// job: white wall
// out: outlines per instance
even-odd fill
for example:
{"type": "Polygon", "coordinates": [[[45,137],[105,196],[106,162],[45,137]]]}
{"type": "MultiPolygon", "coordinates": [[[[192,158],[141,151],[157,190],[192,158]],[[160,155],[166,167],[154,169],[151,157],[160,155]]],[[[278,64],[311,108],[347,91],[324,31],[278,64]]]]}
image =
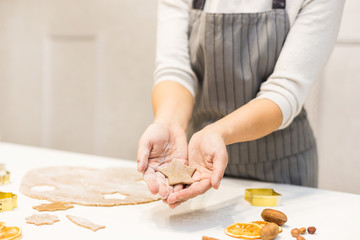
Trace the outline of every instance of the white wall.
{"type": "Polygon", "coordinates": [[[0,133],[3,141],[13,142],[130,159],[136,159],[137,141],[146,127],[152,121],[151,99],[152,77],[154,62],[156,22],[156,0],[25,0],[1,0],[0,5],[0,133]]]}
{"type": "MultiPolygon", "coordinates": [[[[130,159],[136,159],[137,141],[145,128],[152,121],[151,102],[152,72],[153,70],[156,22],[156,0],[15,0],[0,0],[0,133],[3,141],[130,159]]],[[[318,141],[320,162],[320,188],[360,193],[360,142],[358,138],[360,134],[360,93],[360,26],[360,2],[355,0],[347,0],[339,40],[330,61],[309,97],[307,105],[318,141]]]]}
{"type": "Polygon", "coordinates": [[[309,97],[307,105],[318,142],[320,167],[319,172],[319,187],[327,189],[357,193],[360,194],[360,142],[359,138],[360,134],[360,31],[360,17],[359,13],[360,9],[360,2],[356,0],[347,0],[345,6],[342,24],[337,43],[332,55],[321,77],[314,87],[313,91],[309,97]]]}

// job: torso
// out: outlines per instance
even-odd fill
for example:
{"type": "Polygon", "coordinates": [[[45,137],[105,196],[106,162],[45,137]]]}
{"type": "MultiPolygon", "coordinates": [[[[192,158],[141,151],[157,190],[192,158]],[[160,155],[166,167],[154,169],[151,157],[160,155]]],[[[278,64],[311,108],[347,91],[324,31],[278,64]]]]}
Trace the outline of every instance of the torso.
{"type": "MultiPolygon", "coordinates": [[[[275,7],[266,11],[247,13],[215,13],[205,12],[201,9],[192,9],[189,26],[189,45],[191,66],[197,77],[199,85],[195,106],[189,129],[190,134],[223,117],[247,103],[256,97],[261,84],[269,77],[273,70],[291,25],[283,1],[275,0],[270,2],[275,7]]],[[[287,128],[275,132],[263,138],[249,142],[238,143],[228,146],[229,163],[225,175],[236,177],[311,186],[317,186],[317,168],[316,143],[304,109],[301,112],[287,128]]],[[[205,7],[215,5],[218,0],[212,0],[209,6],[206,1],[205,7]]],[[[194,5],[204,6],[204,2],[199,1],[194,5]]]]}

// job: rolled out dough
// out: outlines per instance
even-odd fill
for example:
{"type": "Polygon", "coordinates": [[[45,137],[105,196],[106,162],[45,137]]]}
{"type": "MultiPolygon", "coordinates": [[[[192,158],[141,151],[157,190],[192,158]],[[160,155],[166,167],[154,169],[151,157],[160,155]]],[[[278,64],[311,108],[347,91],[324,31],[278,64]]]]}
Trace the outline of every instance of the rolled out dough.
{"type": "Polygon", "coordinates": [[[23,177],[20,189],[22,193],[30,197],[38,199],[47,200],[53,202],[63,202],[91,206],[108,206],[125,205],[146,203],[159,200],[159,197],[151,194],[143,182],[143,176],[137,172],[135,168],[115,168],[99,169],[83,167],[48,167],[31,170],[23,177]],[[45,191],[33,190],[32,188],[38,186],[45,186],[53,186],[55,189],[45,191]],[[105,198],[104,195],[121,193],[125,198],[105,198]]]}

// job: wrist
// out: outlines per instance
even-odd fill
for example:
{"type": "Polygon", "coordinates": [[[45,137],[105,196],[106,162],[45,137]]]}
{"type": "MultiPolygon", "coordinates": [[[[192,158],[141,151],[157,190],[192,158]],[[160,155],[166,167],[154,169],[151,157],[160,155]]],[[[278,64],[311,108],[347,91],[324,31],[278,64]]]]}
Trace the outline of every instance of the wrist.
{"type": "Polygon", "coordinates": [[[226,145],[231,144],[231,139],[230,137],[232,134],[231,128],[228,127],[219,121],[216,122],[211,124],[205,127],[204,130],[210,131],[215,134],[221,137],[226,145]]]}
{"type": "Polygon", "coordinates": [[[161,117],[155,117],[154,122],[155,124],[159,124],[169,126],[174,126],[180,128],[184,131],[186,131],[187,125],[188,124],[178,119],[173,118],[161,117]]]}

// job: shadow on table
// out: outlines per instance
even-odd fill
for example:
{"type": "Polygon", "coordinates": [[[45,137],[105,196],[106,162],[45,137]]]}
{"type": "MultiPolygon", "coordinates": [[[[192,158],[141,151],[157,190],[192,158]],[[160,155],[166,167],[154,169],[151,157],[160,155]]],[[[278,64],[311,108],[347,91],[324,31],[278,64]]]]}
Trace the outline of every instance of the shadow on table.
{"type": "Polygon", "coordinates": [[[171,229],[175,231],[184,231],[189,232],[216,227],[220,227],[224,228],[232,223],[236,222],[235,216],[239,216],[245,209],[240,207],[239,200],[239,196],[233,198],[228,200],[206,208],[184,211],[181,212],[181,210],[172,214],[168,211],[174,211],[168,208],[163,208],[152,213],[152,221],[157,225],[159,225],[159,227],[171,229]]]}
{"type": "Polygon", "coordinates": [[[174,209],[170,209],[166,205],[161,203],[151,210],[150,215],[151,221],[159,227],[175,231],[193,232],[213,228],[224,228],[236,222],[240,222],[244,221],[255,214],[259,217],[249,220],[260,220],[260,214],[264,207],[252,207],[249,203],[244,200],[244,188],[239,191],[239,186],[246,186],[245,188],[273,188],[283,196],[282,205],[273,208],[281,210],[286,210],[290,215],[291,211],[288,208],[294,205],[299,206],[303,203],[317,202],[317,189],[280,184],[247,181],[235,182],[230,181],[224,183],[221,190],[217,190],[217,192],[208,192],[204,195],[201,195],[185,203],[174,209]]]}

